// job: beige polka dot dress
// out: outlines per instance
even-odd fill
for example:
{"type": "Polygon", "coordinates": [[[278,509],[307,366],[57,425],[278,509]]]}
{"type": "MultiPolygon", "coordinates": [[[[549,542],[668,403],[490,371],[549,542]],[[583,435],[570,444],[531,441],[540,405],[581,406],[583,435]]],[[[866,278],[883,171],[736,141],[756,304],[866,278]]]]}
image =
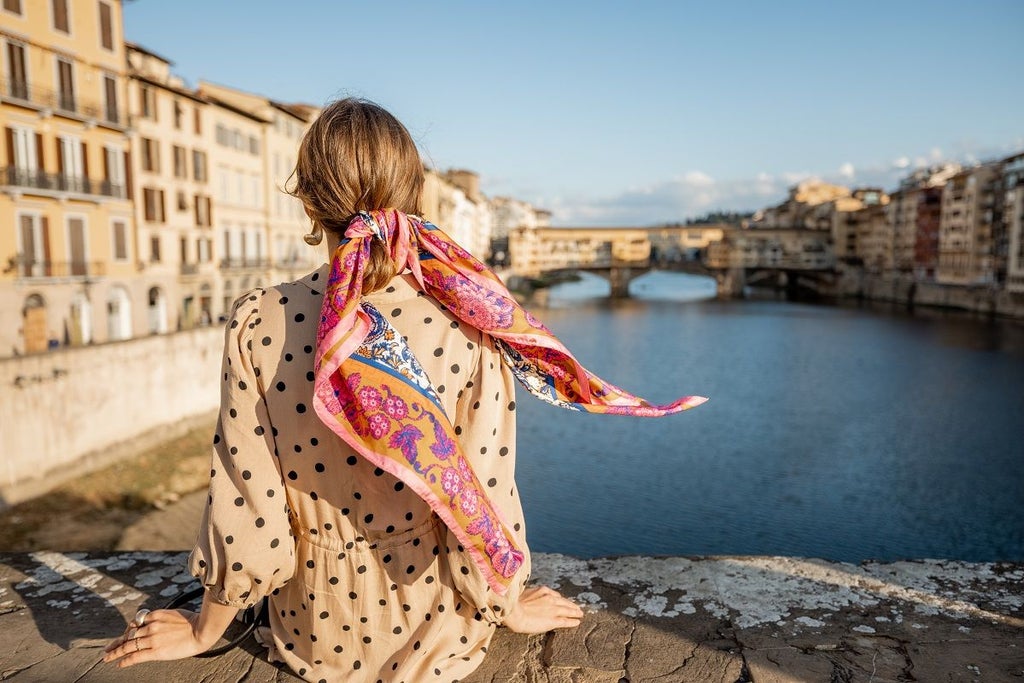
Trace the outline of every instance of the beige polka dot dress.
{"type": "MultiPolygon", "coordinates": [[[[455,681],[480,665],[493,632],[522,590],[530,570],[529,555],[508,595],[499,598],[489,587],[457,540],[424,502],[396,478],[367,462],[317,419],[311,404],[316,333],[328,265],[300,280],[250,292],[238,300],[227,325],[220,414],[215,436],[209,500],[189,567],[220,603],[242,608],[269,597],[272,660],[281,660],[307,681],[455,681]]],[[[395,277],[386,289],[365,296],[405,338],[428,374],[479,477],[526,549],[522,509],[514,480],[515,423],[513,379],[488,336],[461,323],[406,275],[395,277]]]]}

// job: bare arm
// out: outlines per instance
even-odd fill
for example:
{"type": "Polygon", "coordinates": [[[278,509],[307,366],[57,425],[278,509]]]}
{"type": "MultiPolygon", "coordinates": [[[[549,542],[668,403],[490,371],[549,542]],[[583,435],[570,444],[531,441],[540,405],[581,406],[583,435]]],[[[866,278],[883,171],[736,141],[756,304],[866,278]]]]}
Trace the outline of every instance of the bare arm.
{"type": "Polygon", "coordinates": [[[107,646],[103,661],[109,663],[116,662],[119,669],[148,661],[159,661],[179,659],[193,656],[209,649],[218,641],[237,614],[237,608],[216,602],[206,590],[200,613],[183,610],[155,610],[147,614],[141,626],[133,620],[124,634],[107,646]]]}

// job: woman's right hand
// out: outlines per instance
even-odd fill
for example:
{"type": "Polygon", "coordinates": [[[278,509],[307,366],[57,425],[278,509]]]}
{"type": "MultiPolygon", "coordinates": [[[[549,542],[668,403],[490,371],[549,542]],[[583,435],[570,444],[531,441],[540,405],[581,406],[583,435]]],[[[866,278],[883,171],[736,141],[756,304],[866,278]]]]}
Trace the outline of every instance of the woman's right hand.
{"type": "Polygon", "coordinates": [[[503,624],[514,632],[528,634],[539,634],[558,628],[572,628],[578,626],[583,616],[583,609],[548,586],[526,588],[515,605],[505,618],[503,624]]]}

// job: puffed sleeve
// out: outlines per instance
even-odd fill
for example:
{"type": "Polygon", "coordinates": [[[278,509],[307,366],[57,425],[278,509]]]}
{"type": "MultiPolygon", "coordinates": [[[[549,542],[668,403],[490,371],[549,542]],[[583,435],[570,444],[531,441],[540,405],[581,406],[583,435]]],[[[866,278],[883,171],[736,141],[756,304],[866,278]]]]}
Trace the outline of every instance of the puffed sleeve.
{"type": "Polygon", "coordinates": [[[216,602],[240,608],[251,606],[290,579],[294,571],[294,548],[283,480],[274,455],[274,437],[257,370],[253,366],[250,349],[253,330],[258,322],[262,291],[254,290],[236,301],[226,329],[222,377],[220,413],[214,437],[208,502],[203,515],[197,540],[189,559],[190,570],[207,588],[216,602]]]}
{"type": "Polygon", "coordinates": [[[472,373],[459,399],[454,425],[462,446],[486,492],[511,526],[519,548],[524,552],[525,559],[506,595],[500,597],[490,587],[454,534],[447,530],[447,558],[455,586],[462,596],[477,608],[480,618],[494,624],[501,624],[505,616],[518,599],[530,575],[531,567],[529,550],[526,544],[524,517],[515,478],[515,381],[511,372],[503,363],[491,337],[481,334],[480,354],[476,372],[472,373]]]}

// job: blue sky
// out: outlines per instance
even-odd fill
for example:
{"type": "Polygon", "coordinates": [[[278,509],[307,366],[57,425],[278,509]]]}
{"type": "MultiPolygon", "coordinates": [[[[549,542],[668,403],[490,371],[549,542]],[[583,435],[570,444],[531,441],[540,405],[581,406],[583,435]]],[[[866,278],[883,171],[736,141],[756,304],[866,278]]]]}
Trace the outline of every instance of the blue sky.
{"type": "Polygon", "coordinates": [[[438,168],[461,167],[478,171],[485,194],[516,196],[553,211],[555,223],[566,225],[642,225],[681,220],[714,209],[756,209],[781,200],[792,183],[810,175],[850,185],[879,184],[889,190],[913,166],[942,160],[971,161],[1024,151],[1024,2],[1013,0],[861,2],[695,2],[373,2],[139,0],[124,3],[126,37],[176,62],[173,70],[193,84],[202,78],[285,100],[319,104],[344,94],[367,97],[385,106],[408,126],[429,162],[438,168]]]}

